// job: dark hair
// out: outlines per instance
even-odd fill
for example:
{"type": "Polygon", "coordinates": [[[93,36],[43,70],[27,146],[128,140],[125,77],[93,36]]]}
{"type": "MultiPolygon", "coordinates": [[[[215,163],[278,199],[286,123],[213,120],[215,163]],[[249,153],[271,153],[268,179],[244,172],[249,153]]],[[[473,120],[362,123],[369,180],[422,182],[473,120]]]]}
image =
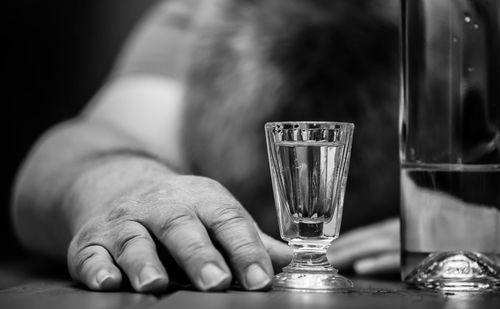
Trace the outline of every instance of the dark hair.
{"type": "Polygon", "coordinates": [[[365,210],[366,218],[356,217],[356,223],[350,224],[346,218],[346,227],[362,224],[396,213],[399,198],[397,137],[398,81],[398,35],[397,22],[366,0],[345,1],[323,0],[234,1],[220,0],[213,2],[200,22],[189,77],[187,123],[196,123],[186,130],[187,145],[194,171],[218,179],[244,202],[252,203],[256,195],[271,196],[263,127],[265,121],[294,120],[330,120],[356,122],[350,173],[346,197],[346,212],[365,210]]]}

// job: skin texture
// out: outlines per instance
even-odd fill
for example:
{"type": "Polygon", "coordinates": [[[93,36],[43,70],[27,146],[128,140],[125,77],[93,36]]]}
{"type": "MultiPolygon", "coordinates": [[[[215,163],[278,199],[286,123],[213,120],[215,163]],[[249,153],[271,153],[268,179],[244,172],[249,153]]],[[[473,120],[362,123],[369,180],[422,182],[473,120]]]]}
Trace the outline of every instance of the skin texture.
{"type": "MultiPolygon", "coordinates": [[[[304,73],[311,64],[305,63],[294,68],[299,50],[293,51],[302,28],[308,25],[324,25],[326,16],[317,16],[318,8],[310,7],[302,0],[297,7],[287,7],[284,1],[236,1],[216,0],[203,2],[194,15],[191,1],[160,2],[132,34],[110,78],[78,117],[56,126],[44,134],[33,148],[18,175],[13,198],[14,225],[21,241],[28,249],[59,259],[66,259],[71,276],[93,290],[117,290],[128,280],[134,290],[147,293],[164,291],[181,273],[199,290],[224,290],[236,279],[247,290],[269,289],[271,275],[290,260],[289,247],[262,232],[250,215],[256,218],[263,231],[277,236],[264,148],[263,123],[267,120],[303,115],[311,119],[315,115],[302,113],[318,89],[303,91],[304,97],[293,104],[298,108],[290,114],[291,97],[297,97],[295,80],[308,89],[307,74],[296,75],[294,70],[304,73]],[[276,36],[287,18],[297,14],[303,21],[282,41],[276,36]],[[274,12],[278,18],[275,24],[266,12],[274,12]],[[241,17],[241,27],[231,27],[241,17]],[[256,38],[262,38],[261,44],[256,44],[256,38]]],[[[336,266],[352,266],[362,274],[397,269],[398,221],[394,219],[345,233],[328,254],[336,266]]],[[[379,75],[370,75],[357,89],[358,98],[334,109],[344,110],[347,121],[367,114],[348,113],[368,107],[369,115],[358,121],[393,124],[393,112],[369,105],[365,99],[373,93],[366,86],[379,75]]],[[[379,204],[385,204],[395,196],[391,173],[374,182],[374,193],[380,186],[388,193],[372,199],[379,204]]],[[[393,134],[389,138],[365,144],[371,151],[371,169],[383,163],[373,161],[385,155],[376,146],[393,144],[393,134]]],[[[322,114],[329,111],[326,102],[318,105],[322,114]]],[[[381,131],[392,132],[391,125],[379,125],[381,131]]],[[[354,183],[361,181],[362,170],[358,170],[354,183]]],[[[351,95],[345,92],[337,101],[342,102],[351,95]]],[[[362,205],[367,200],[355,198],[353,202],[362,205]]],[[[350,78],[364,77],[363,70],[350,78]]],[[[369,142],[374,136],[366,135],[362,141],[369,142]]],[[[336,97],[330,93],[327,97],[335,102],[336,97]]],[[[331,64],[322,76],[336,66],[331,64]]],[[[366,162],[363,157],[353,162],[366,162]]],[[[370,132],[371,126],[361,132],[370,132]]]]}

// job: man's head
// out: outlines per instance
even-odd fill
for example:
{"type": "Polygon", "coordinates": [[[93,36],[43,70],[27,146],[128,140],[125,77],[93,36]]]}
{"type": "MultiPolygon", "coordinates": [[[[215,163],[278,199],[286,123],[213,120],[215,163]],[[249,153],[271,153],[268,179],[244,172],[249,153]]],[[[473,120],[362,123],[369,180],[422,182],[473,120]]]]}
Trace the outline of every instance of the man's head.
{"type": "MultiPolygon", "coordinates": [[[[219,180],[230,188],[241,200],[253,203],[257,196],[270,196],[269,175],[261,173],[267,169],[263,125],[266,121],[293,120],[331,120],[355,122],[357,127],[354,139],[351,169],[346,200],[346,212],[350,204],[371,206],[373,214],[367,213],[367,220],[373,220],[396,212],[398,198],[397,167],[397,120],[399,77],[398,73],[399,57],[397,14],[394,1],[379,1],[357,0],[353,1],[311,0],[237,1],[217,0],[208,5],[198,24],[198,34],[194,44],[193,61],[190,65],[187,121],[194,124],[186,131],[189,136],[187,141],[193,167],[196,171],[219,180]]],[[[356,225],[366,223],[358,215],[356,225]]]]}

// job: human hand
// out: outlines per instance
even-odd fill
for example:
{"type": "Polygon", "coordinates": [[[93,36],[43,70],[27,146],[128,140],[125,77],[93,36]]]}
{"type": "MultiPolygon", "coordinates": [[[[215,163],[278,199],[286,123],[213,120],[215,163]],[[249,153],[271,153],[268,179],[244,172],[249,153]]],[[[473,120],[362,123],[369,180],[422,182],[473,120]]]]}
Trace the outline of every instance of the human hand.
{"type": "MultiPolygon", "coordinates": [[[[169,175],[148,172],[148,177],[141,177],[107,201],[105,207],[97,208],[84,218],[70,245],[67,258],[70,273],[73,278],[94,290],[117,290],[126,276],[134,290],[141,292],[157,292],[166,289],[171,279],[167,271],[171,265],[163,265],[156,246],[163,246],[187,275],[196,288],[203,290],[221,290],[229,287],[233,273],[245,289],[256,290],[268,288],[273,272],[272,262],[279,267],[288,262],[291,256],[288,246],[260,232],[251,217],[227,190],[216,181],[204,177],[169,175]]],[[[100,176],[109,177],[101,173],[90,177],[100,176]]]]}
{"type": "Polygon", "coordinates": [[[357,274],[366,275],[395,272],[399,270],[400,262],[400,222],[398,218],[394,218],[377,223],[350,231],[340,236],[340,238],[333,243],[328,252],[328,257],[332,264],[341,268],[351,266],[357,274]]]}

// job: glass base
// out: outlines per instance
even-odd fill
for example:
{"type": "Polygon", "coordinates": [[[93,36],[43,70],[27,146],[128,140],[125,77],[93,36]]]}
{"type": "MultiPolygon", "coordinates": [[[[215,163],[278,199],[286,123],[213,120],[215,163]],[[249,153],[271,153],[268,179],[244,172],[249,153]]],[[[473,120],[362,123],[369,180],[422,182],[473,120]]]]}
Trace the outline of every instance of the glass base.
{"type": "Polygon", "coordinates": [[[353,287],[353,283],[348,279],[338,274],[338,272],[329,262],[326,255],[326,251],[332,240],[307,241],[299,240],[290,241],[289,244],[294,250],[293,258],[290,264],[282,270],[284,271],[273,278],[273,289],[283,290],[310,292],[333,292],[348,289],[353,287]]]}
{"type": "Polygon", "coordinates": [[[272,287],[277,290],[283,290],[307,292],[324,292],[322,293],[333,292],[353,288],[353,283],[348,279],[338,274],[334,271],[330,272],[320,272],[316,273],[310,272],[286,272],[286,271],[274,276],[272,287]]]}
{"type": "Polygon", "coordinates": [[[418,288],[448,291],[469,291],[473,292],[477,291],[496,290],[500,290],[500,267],[485,255],[476,252],[462,251],[452,251],[432,254],[428,257],[414,270],[403,280],[407,283],[418,288]]]}

